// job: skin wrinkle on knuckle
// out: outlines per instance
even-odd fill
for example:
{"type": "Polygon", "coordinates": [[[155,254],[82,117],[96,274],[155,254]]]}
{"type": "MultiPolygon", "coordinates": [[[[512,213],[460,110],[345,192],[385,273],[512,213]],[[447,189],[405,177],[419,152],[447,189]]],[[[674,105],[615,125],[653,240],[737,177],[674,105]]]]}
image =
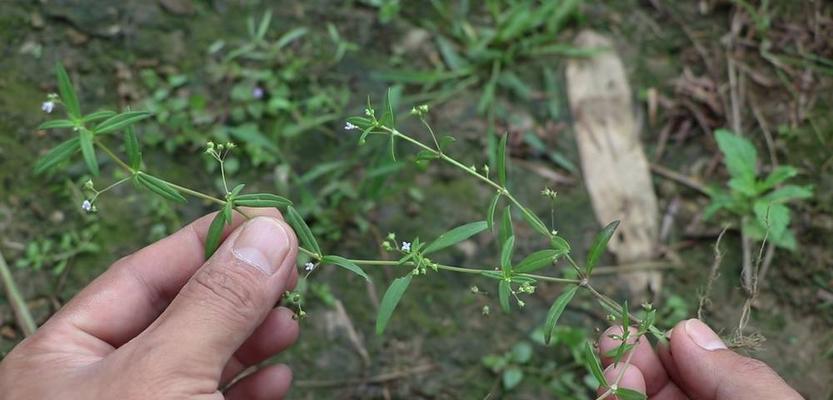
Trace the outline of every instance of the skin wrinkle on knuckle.
{"type": "Polygon", "coordinates": [[[200,271],[193,277],[190,294],[220,312],[241,318],[247,319],[253,316],[260,304],[259,299],[263,297],[264,288],[262,279],[256,276],[249,266],[243,265],[238,261],[226,261],[221,265],[213,265],[200,271]]]}

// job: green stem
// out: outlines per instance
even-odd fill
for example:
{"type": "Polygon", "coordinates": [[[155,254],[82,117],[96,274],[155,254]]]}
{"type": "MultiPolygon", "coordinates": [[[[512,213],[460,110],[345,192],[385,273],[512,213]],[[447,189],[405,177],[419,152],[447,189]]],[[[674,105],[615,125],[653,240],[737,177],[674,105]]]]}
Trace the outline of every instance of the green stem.
{"type": "Polygon", "coordinates": [[[29,310],[25,300],[21,294],[5,261],[5,260],[0,252],[0,280],[4,286],[7,298],[15,315],[18,326],[27,337],[32,335],[37,328],[29,310]]]}
{"type": "MultiPolygon", "coordinates": [[[[394,260],[374,260],[350,259],[350,261],[358,265],[371,266],[397,266],[399,265],[411,267],[416,265],[412,262],[407,262],[401,264],[394,260]]],[[[562,283],[580,284],[580,281],[576,279],[561,278],[532,274],[517,274],[516,276],[526,277],[544,281],[562,283]]],[[[482,274],[483,272],[489,270],[459,267],[441,264],[437,264],[438,269],[456,272],[472,274],[482,274]]]]}

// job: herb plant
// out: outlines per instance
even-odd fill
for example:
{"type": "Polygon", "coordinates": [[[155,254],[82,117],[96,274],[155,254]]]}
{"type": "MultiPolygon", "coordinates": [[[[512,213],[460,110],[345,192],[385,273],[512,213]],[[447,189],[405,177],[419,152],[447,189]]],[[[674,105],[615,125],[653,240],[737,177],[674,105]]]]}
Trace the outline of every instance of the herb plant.
{"type": "MultiPolygon", "coordinates": [[[[321,247],[315,235],[290,199],[277,194],[247,192],[245,184],[230,185],[225,168],[228,156],[236,146],[231,143],[208,143],[205,152],[217,163],[223,191],[218,194],[210,194],[166,180],[144,162],[140,140],[132,126],[153,116],[150,112],[129,110],[118,112],[105,110],[84,114],[67,73],[60,64],[56,66],[59,94],[51,94],[42,107],[49,113],[61,104],[67,117],[44,122],[39,128],[69,131],[72,136],[48,152],[35,164],[35,172],[42,173],[54,170],[79,153],[93,179],[98,179],[101,171],[99,157],[109,158],[123,173],[121,178],[98,190],[92,181],[84,186],[90,196],[81,205],[86,212],[95,212],[97,199],[115,187],[129,182],[168,201],[185,203],[190,196],[215,204],[218,211],[210,226],[205,245],[205,257],[209,259],[220,244],[223,227],[229,223],[234,213],[246,215],[242,207],[279,208],[298,236],[301,251],[308,261],[301,260],[309,276],[322,266],[335,266],[370,280],[364,268],[390,267],[402,272],[401,276],[393,281],[382,298],[376,322],[376,332],[381,335],[392,319],[396,307],[404,297],[413,279],[435,279],[436,274],[449,272],[483,276],[495,280],[500,308],[508,313],[525,305],[523,298],[534,292],[539,281],[564,285],[564,289],[551,305],[543,329],[544,343],[551,342],[565,307],[580,293],[592,296],[609,315],[611,321],[636,328],[636,334],[628,331],[617,339],[623,342],[610,356],[617,362],[630,362],[623,354],[648,333],[664,342],[664,333],[655,326],[656,311],[648,304],[643,305],[639,317],[630,311],[627,302],[621,304],[596,290],[592,283],[593,271],[618,225],[616,220],[598,233],[583,262],[576,262],[569,242],[516,198],[508,183],[507,134],[500,138],[492,166],[466,166],[449,153],[446,138],[437,138],[425,118],[429,110],[427,106],[414,107],[410,114],[422,122],[433,139],[428,144],[398,129],[398,120],[389,91],[378,111],[369,100],[363,115],[348,118],[344,129],[356,132],[360,145],[377,136],[387,140],[387,150],[395,161],[399,143],[418,149],[418,162],[443,162],[494,190],[494,196],[486,202],[484,219],[456,227],[430,240],[398,238],[390,233],[381,246],[399,259],[364,260],[333,254],[321,247]],[[442,264],[433,260],[436,253],[485,231],[495,232],[500,244],[500,261],[494,265],[471,267],[442,264]],[[530,254],[515,254],[514,218],[518,216],[547,242],[548,246],[530,254]],[[568,278],[541,274],[563,261],[571,271],[568,278]],[[124,159],[111,147],[118,139],[123,145],[124,159]]],[[[585,341],[583,361],[604,390],[602,398],[615,395],[623,399],[645,398],[640,394],[618,387],[621,376],[609,383],[605,378],[592,344],[585,341]]],[[[509,387],[519,378],[513,373],[504,378],[509,387]]],[[[291,293],[286,295],[289,303],[300,303],[299,296],[291,293]]]]}

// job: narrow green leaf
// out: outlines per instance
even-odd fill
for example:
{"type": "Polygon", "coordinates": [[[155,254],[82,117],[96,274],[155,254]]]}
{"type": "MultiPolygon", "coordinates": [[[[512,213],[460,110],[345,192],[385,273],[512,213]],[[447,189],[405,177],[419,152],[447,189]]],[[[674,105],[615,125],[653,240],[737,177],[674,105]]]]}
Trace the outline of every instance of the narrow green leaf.
{"type": "Polygon", "coordinates": [[[219,246],[226,221],[224,212],[218,211],[211,223],[206,236],[204,248],[204,257],[207,261],[213,254],[219,246]]]}
{"type": "Polygon", "coordinates": [[[390,136],[389,145],[391,157],[392,161],[396,162],[396,136],[392,134],[390,136]]]}
{"type": "Polygon", "coordinates": [[[251,207],[268,207],[283,208],[294,204],[288,199],[277,195],[266,193],[260,193],[256,194],[245,194],[236,196],[235,201],[236,205],[251,207]]]}
{"type": "Polygon", "coordinates": [[[645,400],[647,399],[646,395],[640,392],[631,389],[623,388],[618,388],[615,392],[616,397],[620,400],[645,400]]]}
{"type": "Polygon", "coordinates": [[[345,258],[338,256],[332,255],[324,256],[321,260],[321,264],[333,264],[344,268],[351,271],[369,281],[370,279],[368,275],[357,265],[353,262],[345,258]]]}
{"type": "Polygon", "coordinates": [[[588,251],[585,268],[585,272],[587,276],[591,275],[593,269],[596,265],[607,247],[609,241],[621,221],[616,220],[612,222],[602,229],[596,236],[592,245],[588,251]]]}
{"type": "Polygon", "coordinates": [[[301,241],[302,245],[306,247],[311,251],[318,255],[322,254],[321,250],[316,240],[309,227],[301,216],[293,206],[287,206],[287,216],[286,214],[287,221],[295,231],[301,241]]]}
{"type": "Polygon", "coordinates": [[[236,198],[237,195],[242,191],[245,186],[245,184],[238,184],[232,189],[229,195],[236,198]]]}
{"type": "Polygon", "coordinates": [[[232,201],[227,201],[224,205],[222,209],[222,213],[225,214],[223,218],[227,221],[232,221],[234,204],[232,201]]]}
{"type": "Polygon", "coordinates": [[[117,114],[113,111],[107,110],[100,110],[87,115],[82,118],[82,122],[86,123],[96,121],[102,119],[111,117],[117,114]]]}
{"type": "Polygon", "coordinates": [[[413,276],[410,273],[402,277],[395,279],[391,284],[385,293],[381,301],[376,322],[376,331],[377,335],[381,335],[384,331],[394,311],[410,283],[413,276]]]}
{"type": "Polygon", "coordinates": [[[57,63],[55,68],[58,81],[58,88],[61,99],[67,111],[67,114],[74,119],[80,119],[81,115],[80,108],[75,90],[73,88],[72,83],[64,67],[59,63],[57,63]]]}
{"type": "Polygon", "coordinates": [[[544,329],[545,331],[545,343],[549,345],[557,323],[559,319],[566,307],[572,300],[576,293],[578,286],[573,285],[565,289],[562,293],[553,303],[548,311],[544,329]]]}
{"type": "Polygon", "coordinates": [[[178,202],[185,203],[186,199],[175,189],[167,182],[159,178],[142,172],[136,174],[136,181],[149,190],[166,199],[178,202]]]}
{"type": "Polygon", "coordinates": [[[142,160],[142,155],[138,138],[132,126],[128,126],[125,132],[125,151],[128,157],[129,166],[134,170],[138,170],[141,168],[142,160]]]}
{"type": "Polygon", "coordinates": [[[480,275],[493,279],[499,280],[503,280],[504,279],[504,275],[500,272],[487,270],[480,271],[480,275]]]}
{"type": "Polygon", "coordinates": [[[80,142],[77,136],[58,145],[51,150],[37,161],[34,167],[35,174],[40,174],[51,169],[61,162],[69,158],[69,157],[80,149],[80,142]]]}
{"type": "Polygon", "coordinates": [[[504,279],[499,282],[498,290],[499,298],[499,302],[501,307],[503,311],[508,313],[511,309],[510,307],[510,303],[509,299],[511,294],[511,289],[510,282],[504,279]]]}
{"type": "Polygon", "coordinates": [[[486,221],[479,221],[456,227],[447,232],[442,234],[432,242],[426,246],[425,250],[421,253],[428,254],[446,248],[469,238],[487,229],[488,225],[486,221]]]}
{"type": "Polygon", "coordinates": [[[724,156],[724,162],[731,176],[742,181],[749,182],[754,182],[756,177],[757,159],[757,152],[753,144],[748,140],[725,129],[719,129],[715,131],[715,137],[719,147],[724,156]]]}
{"type": "Polygon", "coordinates": [[[498,182],[502,187],[506,187],[507,167],[506,163],[507,151],[507,142],[509,135],[508,131],[501,138],[497,148],[497,154],[496,158],[498,174],[498,182]]]}
{"type": "Polygon", "coordinates": [[[547,227],[541,219],[528,208],[522,208],[522,214],[524,218],[527,222],[534,230],[543,235],[549,237],[550,233],[547,227]]]}
{"type": "Polygon", "coordinates": [[[596,379],[602,387],[607,388],[609,385],[603,374],[601,366],[599,361],[592,346],[589,342],[586,342],[585,347],[585,355],[587,366],[591,373],[596,379]]]}
{"type": "Polygon", "coordinates": [[[392,129],[396,129],[395,121],[395,117],[393,105],[392,92],[391,88],[388,88],[386,94],[384,98],[383,106],[384,108],[382,117],[380,121],[383,125],[392,129]]]}
{"type": "Polygon", "coordinates": [[[511,215],[511,205],[507,205],[504,209],[502,217],[501,229],[499,231],[499,246],[505,243],[509,236],[514,236],[514,233],[511,215]]]}
{"type": "Polygon", "coordinates": [[[514,273],[530,273],[548,266],[552,266],[559,256],[564,254],[561,250],[547,249],[535,252],[531,254],[518,263],[514,269],[514,273]]]}
{"type": "Polygon", "coordinates": [[[512,254],[513,254],[515,238],[514,236],[511,236],[503,243],[501,251],[501,267],[504,272],[504,274],[508,276],[511,272],[512,268],[511,261],[512,254]]]}
{"type": "Polygon", "coordinates": [[[127,126],[149,117],[153,114],[145,111],[128,111],[123,113],[113,116],[103,121],[94,128],[95,134],[102,134],[114,132],[127,126]]]}
{"type": "Polygon", "coordinates": [[[96,154],[93,141],[93,135],[90,131],[83,130],[79,135],[81,151],[85,162],[90,172],[94,176],[98,176],[100,172],[96,154]]]}
{"type": "Polygon", "coordinates": [[[497,205],[501,197],[501,193],[497,193],[491,202],[487,212],[487,227],[490,231],[494,225],[494,217],[497,205]]]}
{"type": "Polygon", "coordinates": [[[559,236],[553,236],[550,240],[550,246],[555,250],[559,250],[563,254],[569,254],[571,250],[569,243],[563,238],[559,236]]]}
{"type": "Polygon", "coordinates": [[[69,120],[63,119],[59,119],[57,120],[53,120],[47,121],[41,124],[36,128],[39,130],[53,129],[60,128],[70,128],[75,126],[75,123],[69,120]]]}

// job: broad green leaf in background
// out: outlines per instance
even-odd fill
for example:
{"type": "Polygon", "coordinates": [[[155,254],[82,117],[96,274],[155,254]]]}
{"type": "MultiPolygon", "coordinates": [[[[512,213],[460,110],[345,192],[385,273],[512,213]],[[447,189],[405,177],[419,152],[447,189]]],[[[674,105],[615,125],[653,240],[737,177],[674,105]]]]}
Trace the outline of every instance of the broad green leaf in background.
{"type": "Polygon", "coordinates": [[[68,75],[62,64],[57,63],[55,68],[57,77],[59,94],[68,114],[72,119],[77,120],[81,118],[80,105],[79,107],[78,99],[68,75]]]}
{"type": "Polygon", "coordinates": [[[303,246],[307,247],[311,251],[318,255],[322,254],[321,250],[316,240],[309,227],[301,216],[293,206],[287,206],[287,216],[286,214],[287,221],[295,231],[299,238],[303,246]]]}
{"type": "Polygon", "coordinates": [[[94,176],[98,176],[100,172],[93,141],[93,133],[83,129],[79,136],[81,149],[84,160],[90,172],[94,176]]]}
{"type": "Polygon", "coordinates": [[[517,386],[523,379],[524,374],[521,369],[517,366],[511,366],[503,371],[502,376],[502,382],[504,390],[510,390],[517,386]]]}
{"type": "Polygon", "coordinates": [[[186,199],[175,189],[167,182],[154,176],[139,171],[135,176],[137,182],[142,186],[162,197],[177,202],[185,203],[186,199]]]}
{"type": "Polygon", "coordinates": [[[798,174],[798,170],[791,166],[779,166],[774,168],[766,178],[761,184],[761,190],[767,190],[773,188],[777,185],[798,174]]]}
{"type": "Polygon", "coordinates": [[[213,219],[206,236],[204,247],[204,257],[206,261],[211,257],[219,246],[224,228],[227,223],[225,218],[225,214],[221,211],[218,211],[213,219]]]}
{"type": "Polygon", "coordinates": [[[255,194],[244,194],[235,196],[235,204],[240,206],[251,207],[268,207],[283,208],[293,204],[290,200],[280,196],[268,193],[259,193],[255,194]]]}
{"type": "Polygon", "coordinates": [[[427,246],[423,252],[423,254],[428,254],[445,248],[467,239],[487,229],[488,225],[486,221],[479,221],[459,226],[441,235],[427,246]]]}
{"type": "Polygon", "coordinates": [[[585,268],[585,272],[588,277],[591,276],[592,270],[597,264],[601,256],[607,247],[609,241],[621,221],[616,220],[610,223],[599,232],[595,238],[593,243],[588,251],[585,268]]]}
{"type": "Polygon", "coordinates": [[[715,131],[715,137],[719,147],[724,156],[724,162],[731,176],[745,182],[754,182],[757,174],[757,152],[753,144],[748,140],[725,129],[719,129],[715,131]]]}
{"type": "Polygon", "coordinates": [[[369,276],[357,265],[353,262],[343,257],[332,255],[324,256],[321,260],[321,264],[331,264],[339,266],[348,270],[362,277],[366,280],[370,280],[369,276]]]}
{"type": "Polygon", "coordinates": [[[548,312],[544,328],[545,330],[545,344],[549,344],[555,329],[558,320],[568,304],[571,302],[579,286],[574,285],[565,289],[553,303],[548,312]]]}
{"type": "Polygon", "coordinates": [[[571,250],[569,243],[563,238],[559,236],[552,236],[550,240],[550,245],[552,249],[560,251],[563,254],[569,254],[571,250]]]}
{"type": "Polygon", "coordinates": [[[782,203],[787,201],[811,198],[813,194],[812,186],[786,185],[773,191],[762,198],[761,200],[771,203],[782,203]]]}
{"type": "Polygon", "coordinates": [[[774,203],[768,203],[764,201],[756,201],[753,208],[756,216],[760,224],[766,228],[772,240],[776,240],[780,238],[788,227],[790,220],[790,211],[788,207],[782,204],[774,203]]]}
{"type": "Polygon", "coordinates": [[[80,141],[78,137],[74,137],[58,145],[52,149],[45,155],[36,162],[34,169],[35,174],[40,174],[52,168],[61,162],[69,158],[69,157],[80,149],[80,141]]]}
{"type": "Polygon", "coordinates": [[[377,335],[381,335],[384,331],[391,317],[391,316],[409,285],[413,276],[410,273],[402,277],[395,279],[391,284],[385,293],[381,301],[376,322],[376,331],[377,335]]]}
{"type": "Polygon", "coordinates": [[[509,300],[511,293],[511,289],[510,282],[504,279],[499,282],[498,290],[499,300],[500,305],[503,311],[508,313],[510,310],[510,304],[509,300]]]}

